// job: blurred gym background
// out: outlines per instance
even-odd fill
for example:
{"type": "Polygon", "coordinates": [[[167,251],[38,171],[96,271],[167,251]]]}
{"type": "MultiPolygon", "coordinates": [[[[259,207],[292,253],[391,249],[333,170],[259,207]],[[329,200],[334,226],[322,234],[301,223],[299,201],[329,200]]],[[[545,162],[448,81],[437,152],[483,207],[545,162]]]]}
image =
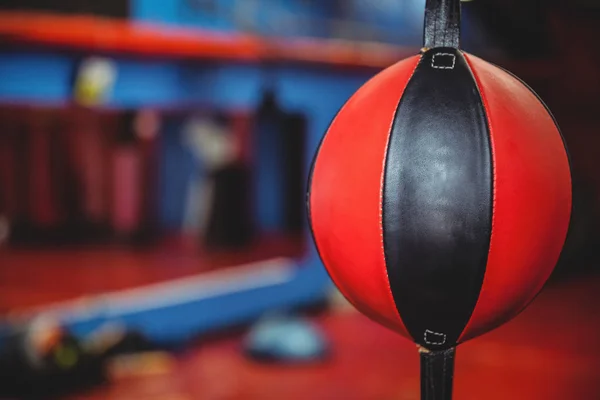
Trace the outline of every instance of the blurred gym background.
{"type": "MultiPolygon", "coordinates": [[[[413,345],[356,313],[334,290],[312,244],[305,217],[305,186],[313,154],[335,112],[360,85],[383,68],[420,50],[425,0],[0,0],[0,399],[224,399],[406,400],[419,398],[418,357],[413,345]]],[[[531,307],[511,323],[463,347],[457,360],[456,399],[600,399],[600,346],[598,247],[600,179],[600,50],[600,2],[593,0],[475,0],[463,2],[463,49],[513,71],[537,91],[554,112],[570,149],[574,181],[574,214],[568,242],[552,280],[531,307]]]]}

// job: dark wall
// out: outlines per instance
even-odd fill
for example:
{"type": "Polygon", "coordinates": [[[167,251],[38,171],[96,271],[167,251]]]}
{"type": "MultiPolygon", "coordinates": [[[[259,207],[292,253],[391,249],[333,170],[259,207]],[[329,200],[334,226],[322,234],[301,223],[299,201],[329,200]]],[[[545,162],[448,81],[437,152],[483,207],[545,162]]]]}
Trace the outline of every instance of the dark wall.
{"type": "Polygon", "coordinates": [[[91,14],[109,17],[124,18],[129,18],[129,0],[29,0],[2,0],[0,3],[0,10],[38,11],[53,12],[69,14],[91,14]]]}
{"type": "MultiPolygon", "coordinates": [[[[537,19],[543,22],[544,30],[537,32],[544,42],[550,46],[550,51],[533,62],[512,65],[508,67],[532,86],[541,96],[553,112],[564,134],[571,158],[574,196],[572,223],[568,241],[558,270],[558,274],[570,274],[574,272],[592,270],[599,272],[600,249],[600,133],[600,43],[597,39],[600,35],[600,13],[598,8],[578,5],[574,3],[556,1],[537,9],[537,19]]],[[[518,12],[518,6],[514,5],[513,12],[518,12]]]]}

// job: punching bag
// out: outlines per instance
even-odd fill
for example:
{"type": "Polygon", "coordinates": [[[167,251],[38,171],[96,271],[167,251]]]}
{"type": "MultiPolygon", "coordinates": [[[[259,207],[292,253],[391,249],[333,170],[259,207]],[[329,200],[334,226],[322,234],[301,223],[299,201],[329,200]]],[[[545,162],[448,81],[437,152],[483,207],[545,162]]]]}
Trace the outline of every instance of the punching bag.
{"type": "Polygon", "coordinates": [[[424,46],[420,53],[394,65],[372,78],[351,97],[334,119],[319,147],[311,170],[308,195],[308,212],[316,248],[334,283],[359,311],[417,344],[421,355],[421,398],[430,400],[451,399],[455,348],[459,344],[494,329],[520,313],[541,290],[557,263],[567,234],[571,211],[571,181],[569,159],[559,128],[546,106],[528,86],[510,73],[460,49],[460,0],[428,0],[426,4],[424,46]]]}

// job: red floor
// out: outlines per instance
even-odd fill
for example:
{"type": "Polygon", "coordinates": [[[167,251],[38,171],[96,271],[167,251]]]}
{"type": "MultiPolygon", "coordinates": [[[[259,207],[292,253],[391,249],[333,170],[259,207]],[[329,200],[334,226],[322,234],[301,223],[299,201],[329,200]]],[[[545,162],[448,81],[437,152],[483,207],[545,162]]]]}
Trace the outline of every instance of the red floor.
{"type": "Polygon", "coordinates": [[[129,249],[109,248],[105,247],[90,249],[17,250],[11,249],[0,250],[0,315],[57,302],[174,279],[269,258],[285,256],[292,257],[301,255],[304,249],[304,241],[296,238],[265,238],[251,248],[234,252],[206,252],[178,242],[175,246],[163,245],[155,249],[134,251],[129,249]]]}
{"type": "MultiPolygon", "coordinates": [[[[316,320],[333,342],[334,356],[330,361],[321,365],[298,367],[262,366],[244,359],[239,352],[240,339],[227,339],[188,350],[188,354],[177,359],[172,367],[150,373],[145,377],[119,379],[111,385],[72,399],[91,400],[157,399],[174,400],[419,400],[418,357],[414,345],[355,313],[338,313],[321,317],[316,320]]],[[[510,323],[483,337],[461,346],[458,350],[455,383],[455,399],[460,400],[591,400],[600,399],[600,314],[600,278],[594,277],[547,288],[531,307],[510,323]]]]}
{"type": "MultiPolygon", "coordinates": [[[[406,400],[419,398],[418,355],[414,345],[355,313],[332,313],[315,319],[333,342],[334,357],[325,364],[302,367],[280,367],[259,365],[244,359],[239,351],[241,338],[229,338],[197,346],[160,369],[146,372],[146,376],[115,379],[110,385],[73,398],[80,400],[154,400],[406,400]]],[[[460,347],[457,356],[455,395],[456,400],[506,399],[549,400],[600,400],[600,319],[600,277],[589,277],[548,287],[532,306],[512,322],[485,336],[460,347]]],[[[252,251],[228,255],[173,255],[173,251],[161,250],[134,253],[122,250],[52,251],[46,252],[0,251],[0,313],[32,306],[194,274],[218,267],[297,252],[300,248],[292,243],[284,246],[271,243],[260,246],[252,251]]]]}

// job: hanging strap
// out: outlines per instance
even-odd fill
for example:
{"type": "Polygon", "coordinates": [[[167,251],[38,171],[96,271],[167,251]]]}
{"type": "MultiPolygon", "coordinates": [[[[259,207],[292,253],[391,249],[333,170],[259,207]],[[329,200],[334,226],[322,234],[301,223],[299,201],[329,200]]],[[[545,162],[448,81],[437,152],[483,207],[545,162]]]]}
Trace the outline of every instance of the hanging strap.
{"type": "Polygon", "coordinates": [[[459,48],[460,44],[460,25],[461,19],[460,0],[427,0],[426,5],[424,31],[424,48],[447,47],[459,48]]]}
{"type": "Polygon", "coordinates": [[[447,350],[437,351],[432,351],[421,348],[420,351],[421,377],[421,400],[452,400],[454,365],[455,348],[451,348],[447,350]]]}

